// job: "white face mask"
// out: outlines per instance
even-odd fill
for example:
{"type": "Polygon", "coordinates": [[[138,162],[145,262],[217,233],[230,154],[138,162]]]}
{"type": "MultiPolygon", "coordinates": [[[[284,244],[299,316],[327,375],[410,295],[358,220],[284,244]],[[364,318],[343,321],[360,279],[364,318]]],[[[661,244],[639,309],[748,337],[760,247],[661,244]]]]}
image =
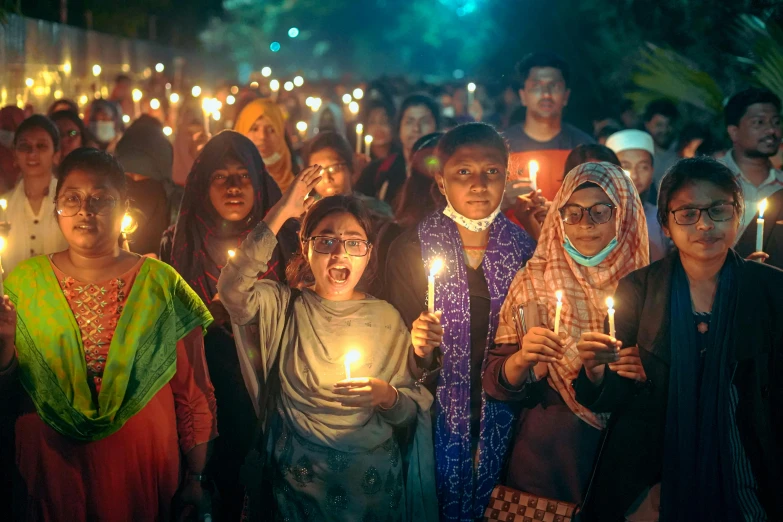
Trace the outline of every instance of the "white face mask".
{"type": "Polygon", "coordinates": [[[270,156],[266,157],[267,156],[262,156],[262,159],[265,165],[272,165],[278,162],[282,159],[282,155],[280,153],[276,152],[270,156]]]}
{"type": "MultiPolygon", "coordinates": [[[[501,199],[501,203],[488,217],[476,220],[468,218],[458,212],[452,205],[446,195],[447,205],[443,212],[443,214],[459,225],[468,230],[474,232],[481,232],[487,229],[491,226],[495,219],[501,213],[502,197],[501,199]]],[[[445,186],[445,179],[444,181],[444,188],[445,186]]]]}
{"type": "Polygon", "coordinates": [[[94,130],[97,140],[103,143],[109,143],[115,138],[116,134],[115,126],[114,122],[108,121],[97,121],[94,125],[94,130]]]}
{"type": "Polygon", "coordinates": [[[448,118],[452,118],[456,116],[455,108],[451,106],[447,107],[445,107],[442,112],[443,116],[447,117],[448,118]]]}
{"type": "Polygon", "coordinates": [[[13,143],[15,135],[14,131],[4,130],[0,130],[0,145],[1,145],[9,149],[13,149],[13,143]]]}

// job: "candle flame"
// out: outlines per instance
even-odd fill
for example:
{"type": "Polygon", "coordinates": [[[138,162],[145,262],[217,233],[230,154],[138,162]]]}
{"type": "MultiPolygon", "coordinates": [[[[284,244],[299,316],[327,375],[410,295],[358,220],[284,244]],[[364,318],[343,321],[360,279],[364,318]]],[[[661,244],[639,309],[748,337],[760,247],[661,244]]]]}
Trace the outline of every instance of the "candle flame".
{"type": "Polygon", "coordinates": [[[532,159],[529,163],[529,173],[532,180],[537,174],[539,170],[539,165],[537,161],[532,159]]]}
{"type": "Polygon", "coordinates": [[[441,259],[435,259],[432,264],[431,267],[430,272],[430,276],[433,277],[439,273],[443,266],[443,263],[441,259]]]}
{"type": "Polygon", "coordinates": [[[371,135],[366,135],[364,139],[365,143],[365,144],[369,145],[371,144],[373,140],[373,136],[371,135]]]}
{"type": "Polygon", "coordinates": [[[228,257],[231,258],[235,257],[236,253],[235,250],[231,249],[229,250],[228,251],[228,257]]]}
{"type": "Polygon", "coordinates": [[[3,252],[5,249],[6,245],[6,241],[5,237],[1,236],[0,237],[0,252],[3,252]]]}
{"type": "Polygon", "coordinates": [[[614,306],[614,301],[612,297],[607,297],[606,302],[607,307],[609,310],[613,310],[614,306]]]}
{"type": "Polygon", "coordinates": [[[356,132],[357,134],[361,134],[363,131],[363,125],[362,123],[358,123],[356,126],[356,132]]]}
{"type": "Polygon", "coordinates": [[[557,290],[555,293],[556,298],[559,304],[560,303],[562,302],[563,293],[562,290],[557,290]]]}
{"type": "Polygon", "coordinates": [[[358,361],[361,357],[361,355],[359,351],[356,350],[352,350],[346,354],[345,359],[345,363],[348,365],[352,364],[358,361]]]}
{"type": "Polygon", "coordinates": [[[0,199],[0,208],[5,211],[7,208],[7,200],[5,199],[0,199]]]}
{"type": "Polygon", "coordinates": [[[134,102],[138,102],[142,99],[143,95],[142,91],[139,89],[133,89],[132,94],[132,98],[134,102]]]}
{"type": "Polygon", "coordinates": [[[472,93],[476,91],[476,87],[477,87],[475,83],[471,82],[472,83],[469,83],[467,87],[468,91],[472,93]]]}
{"type": "Polygon", "coordinates": [[[123,233],[127,233],[132,227],[134,222],[133,223],[133,219],[130,214],[126,213],[123,218],[122,221],[121,229],[123,233]]]}
{"type": "Polygon", "coordinates": [[[759,219],[763,219],[764,213],[766,211],[767,207],[768,204],[767,199],[763,199],[758,205],[759,213],[759,219]]]}

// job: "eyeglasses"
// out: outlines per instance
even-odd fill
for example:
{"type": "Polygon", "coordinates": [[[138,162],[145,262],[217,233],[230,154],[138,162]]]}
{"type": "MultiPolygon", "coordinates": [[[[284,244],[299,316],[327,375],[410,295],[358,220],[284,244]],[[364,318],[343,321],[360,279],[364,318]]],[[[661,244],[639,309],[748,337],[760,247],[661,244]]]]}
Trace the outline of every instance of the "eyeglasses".
{"type": "Polygon", "coordinates": [[[735,214],[735,207],[733,203],[721,203],[710,207],[700,208],[686,208],[670,211],[673,214],[675,222],[679,225],[692,225],[698,223],[701,218],[702,212],[706,211],[711,220],[715,222],[722,222],[731,220],[735,214]]]}
{"type": "Polygon", "coordinates": [[[322,254],[334,254],[342,243],[347,254],[354,257],[365,257],[369,252],[371,245],[369,241],[356,239],[343,239],[327,236],[315,236],[307,239],[308,242],[312,242],[315,251],[322,254]]]}
{"type": "Polygon", "coordinates": [[[339,163],[328,166],[322,168],[322,174],[327,174],[332,175],[344,171],[348,164],[343,162],[344,163],[339,163]]]}
{"type": "Polygon", "coordinates": [[[75,138],[80,136],[81,135],[80,131],[76,130],[68,130],[70,131],[66,131],[63,135],[63,138],[75,138]]]}
{"type": "Polygon", "coordinates": [[[587,208],[574,204],[570,204],[566,205],[559,210],[561,217],[566,224],[572,225],[576,225],[581,222],[585,212],[588,213],[594,224],[603,224],[608,222],[612,217],[613,211],[615,207],[613,204],[605,203],[598,203],[587,208]]]}
{"type": "Polygon", "coordinates": [[[91,196],[85,198],[77,193],[70,193],[58,197],[55,203],[55,209],[58,215],[62,217],[72,217],[78,214],[81,209],[86,198],[86,207],[88,211],[98,215],[105,215],[111,212],[116,206],[117,202],[115,198],[109,195],[91,196]]]}

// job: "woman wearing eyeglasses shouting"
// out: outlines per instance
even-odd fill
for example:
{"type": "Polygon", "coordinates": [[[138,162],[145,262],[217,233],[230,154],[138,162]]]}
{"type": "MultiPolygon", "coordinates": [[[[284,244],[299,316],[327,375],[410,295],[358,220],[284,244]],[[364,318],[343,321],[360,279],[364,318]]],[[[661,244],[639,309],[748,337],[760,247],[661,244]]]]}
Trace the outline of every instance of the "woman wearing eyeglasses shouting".
{"type": "Polygon", "coordinates": [[[185,505],[205,508],[201,483],[208,456],[208,443],[217,435],[215,401],[204,358],[203,331],[213,320],[203,302],[170,266],[120,249],[118,241],[128,200],[125,173],[112,155],[85,147],[71,153],[61,164],[56,189],[52,194],[56,219],[68,244],[66,250],[45,256],[37,256],[20,263],[5,282],[6,295],[0,307],[0,399],[4,410],[18,412],[15,422],[18,489],[27,493],[17,498],[21,519],[51,520],[169,520],[182,469],[188,471],[178,495],[185,505]],[[120,476],[123,487],[115,487],[120,476]]]}
{"type": "Polygon", "coordinates": [[[743,193],[737,177],[723,165],[705,157],[679,161],[664,177],[659,192],[658,219],[666,235],[672,239],[677,250],[664,259],[624,277],[617,289],[616,338],[610,338],[601,327],[583,334],[577,348],[584,367],[574,383],[577,401],[599,415],[611,414],[610,429],[597,469],[592,493],[585,507],[585,519],[598,521],[647,520],[783,520],[783,422],[783,297],[783,272],[763,264],[744,260],[733,250],[743,211],[743,193]]]}
{"type": "Polygon", "coordinates": [[[535,254],[515,277],[501,312],[500,324],[483,378],[484,389],[496,400],[521,404],[506,485],[533,495],[578,504],[583,498],[606,417],[594,413],[576,401],[571,383],[582,369],[576,344],[584,331],[601,331],[607,313],[606,298],[613,295],[620,279],[629,273],[648,264],[649,250],[643,205],[629,177],[614,164],[590,162],[577,166],[567,174],[546,218],[535,254]]]}
{"type": "Polygon", "coordinates": [[[259,406],[269,440],[260,442],[262,448],[271,448],[273,507],[262,503],[256,482],[248,484],[248,519],[355,521],[374,519],[437,520],[429,411],[433,399],[424,387],[416,386],[412,372],[415,367],[410,334],[397,311],[390,305],[356,289],[371,264],[375,237],[369,214],[357,197],[340,195],[328,197],[313,204],[308,195],[320,183],[323,167],[315,164],[298,175],[285,194],[237,250],[222,272],[218,282],[219,294],[234,323],[244,367],[254,372],[248,382],[280,382],[272,397],[259,406]],[[300,231],[302,258],[290,267],[289,283],[300,291],[275,281],[257,279],[258,272],[264,272],[277,242],[276,235],[287,220],[299,218],[306,211],[300,231]],[[392,429],[410,424],[418,420],[410,457],[403,458],[392,429]],[[250,324],[260,332],[255,340],[243,336],[250,324]],[[276,505],[277,516],[270,514],[276,505]],[[404,462],[410,465],[404,474],[404,462]]]}

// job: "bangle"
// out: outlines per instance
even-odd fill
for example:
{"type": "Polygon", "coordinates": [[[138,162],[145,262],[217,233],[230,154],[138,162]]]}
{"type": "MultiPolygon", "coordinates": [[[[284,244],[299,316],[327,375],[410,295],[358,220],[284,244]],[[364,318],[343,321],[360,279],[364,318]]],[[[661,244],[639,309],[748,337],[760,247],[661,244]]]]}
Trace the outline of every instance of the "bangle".
{"type": "Polygon", "coordinates": [[[378,408],[383,411],[388,411],[392,409],[398,404],[399,400],[399,393],[397,389],[393,386],[390,385],[393,390],[394,390],[395,394],[395,400],[392,406],[388,408],[384,408],[383,406],[379,405],[378,408]]]}

